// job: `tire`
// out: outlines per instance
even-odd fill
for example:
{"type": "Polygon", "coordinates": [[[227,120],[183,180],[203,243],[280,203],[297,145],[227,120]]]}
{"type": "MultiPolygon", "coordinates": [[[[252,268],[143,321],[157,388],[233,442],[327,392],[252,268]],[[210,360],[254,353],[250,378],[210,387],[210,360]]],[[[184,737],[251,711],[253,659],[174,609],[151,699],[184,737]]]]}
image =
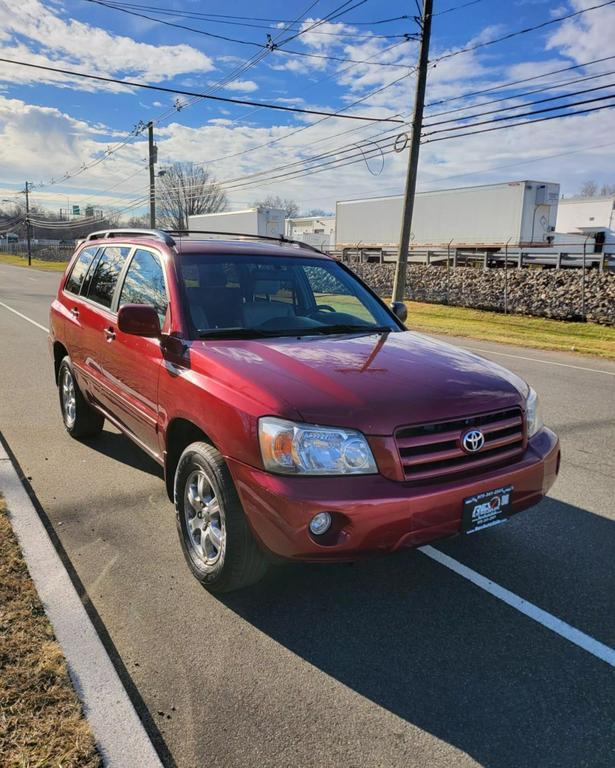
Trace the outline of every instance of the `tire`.
{"type": "Polygon", "coordinates": [[[62,417],[66,431],[74,438],[78,439],[98,435],[102,430],[104,422],[104,417],[90,406],[81,392],[75,379],[69,357],[65,356],[61,362],[58,373],[58,387],[62,417]]]}
{"type": "Polygon", "coordinates": [[[184,556],[193,574],[204,587],[214,593],[230,592],[253,584],[262,578],[267,569],[267,561],[249,527],[228,468],[221,454],[208,443],[196,442],[186,447],[179,460],[174,479],[174,494],[177,528],[184,556]]]}

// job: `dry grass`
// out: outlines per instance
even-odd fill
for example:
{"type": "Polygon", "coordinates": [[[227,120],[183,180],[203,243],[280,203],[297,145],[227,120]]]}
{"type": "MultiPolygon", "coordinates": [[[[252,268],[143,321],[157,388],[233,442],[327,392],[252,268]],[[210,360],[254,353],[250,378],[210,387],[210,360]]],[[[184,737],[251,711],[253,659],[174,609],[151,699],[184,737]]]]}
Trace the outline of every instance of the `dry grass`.
{"type": "MultiPolygon", "coordinates": [[[[63,272],[67,265],[66,261],[60,262],[46,261],[34,258],[33,257],[30,267],[47,271],[58,271],[63,272]]],[[[0,264],[6,264],[28,268],[27,258],[28,257],[16,254],[0,253],[0,264]]]]}
{"type": "Polygon", "coordinates": [[[4,502],[0,496],[0,764],[5,768],[97,768],[102,765],[89,726],[84,718],[79,700],[72,686],[64,659],[30,577],[8,518],[4,502]]]}

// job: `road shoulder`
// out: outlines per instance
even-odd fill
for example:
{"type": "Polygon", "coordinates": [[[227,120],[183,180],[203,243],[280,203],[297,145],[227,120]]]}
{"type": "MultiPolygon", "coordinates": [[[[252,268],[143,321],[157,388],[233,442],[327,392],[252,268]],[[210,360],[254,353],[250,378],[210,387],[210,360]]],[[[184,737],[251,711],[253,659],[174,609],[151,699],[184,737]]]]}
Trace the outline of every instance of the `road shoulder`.
{"type": "Polygon", "coordinates": [[[141,768],[159,768],[162,764],[102,642],[35,508],[22,483],[10,457],[0,441],[0,486],[9,510],[10,521],[37,591],[65,657],[71,678],[105,765],[114,768],[137,766],[141,768]]]}

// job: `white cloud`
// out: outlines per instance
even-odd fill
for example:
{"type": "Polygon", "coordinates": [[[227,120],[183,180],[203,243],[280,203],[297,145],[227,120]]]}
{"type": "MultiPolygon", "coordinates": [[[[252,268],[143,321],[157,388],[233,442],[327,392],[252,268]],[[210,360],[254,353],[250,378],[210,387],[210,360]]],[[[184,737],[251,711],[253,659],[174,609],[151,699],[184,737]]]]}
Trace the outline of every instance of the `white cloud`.
{"type": "MultiPolygon", "coordinates": [[[[138,42],[128,36],[112,34],[104,29],[69,18],[62,18],[60,9],[51,9],[38,0],[21,0],[18,14],[8,0],[0,0],[0,16],[3,20],[0,41],[0,56],[44,64],[52,60],[54,66],[65,69],[85,71],[105,76],[136,77],[155,82],[160,82],[188,72],[208,72],[215,69],[211,58],[189,45],[154,45],[138,42]]],[[[2,64],[0,68],[0,79],[14,83],[39,84],[43,82],[63,83],[83,90],[117,90],[123,87],[87,81],[70,76],[2,64]]]]}
{"type": "Polygon", "coordinates": [[[236,80],[229,83],[224,86],[226,90],[234,91],[238,92],[249,93],[258,90],[258,85],[252,80],[236,80]]]}

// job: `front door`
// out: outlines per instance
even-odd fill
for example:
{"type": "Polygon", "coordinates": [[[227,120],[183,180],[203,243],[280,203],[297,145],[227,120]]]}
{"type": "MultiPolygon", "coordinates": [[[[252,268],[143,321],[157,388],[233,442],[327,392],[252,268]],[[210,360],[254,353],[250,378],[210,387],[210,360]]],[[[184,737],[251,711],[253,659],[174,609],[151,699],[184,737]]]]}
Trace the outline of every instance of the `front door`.
{"type": "MultiPolygon", "coordinates": [[[[121,333],[116,324],[114,341],[108,347],[105,369],[108,385],[114,401],[113,407],[115,415],[125,428],[151,453],[159,457],[162,452],[158,442],[158,380],[163,359],[159,339],[142,337],[121,333]]],[[[168,303],[163,267],[160,255],[153,249],[137,248],[133,254],[118,292],[117,309],[126,304],[147,304],[155,307],[159,315],[161,328],[164,328],[168,303]]]]}

